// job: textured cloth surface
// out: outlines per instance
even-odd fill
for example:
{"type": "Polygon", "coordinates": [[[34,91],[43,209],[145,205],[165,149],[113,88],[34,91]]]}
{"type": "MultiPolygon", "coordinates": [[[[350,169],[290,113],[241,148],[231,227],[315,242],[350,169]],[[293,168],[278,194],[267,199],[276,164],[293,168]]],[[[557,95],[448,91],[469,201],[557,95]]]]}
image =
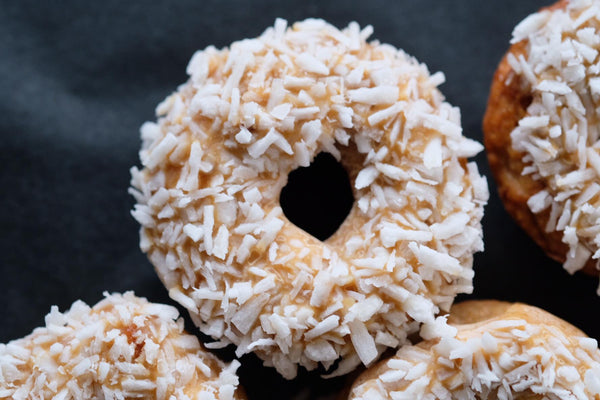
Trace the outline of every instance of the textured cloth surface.
{"type": "MultiPolygon", "coordinates": [[[[374,25],[372,38],[399,47],[428,65],[431,72],[444,71],[447,82],[440,87],[450,103],[461,108],[465,135],[482,142],[481,122],[494,69],[508,46],[512,28],[528,14],[547,4],[537,1],[508,0],[500,2],[422,0],[416,1],[321,2],[317,0],[287,1],[214,1],[98,2],[5,2],[0,9],[0,228],[0,322],[0,343],[24,336],[40,324],[53,303],[63,310],[77,298],[92,304],[100,300],[103,291],[132,291],[151,300],[172,304],[152,268],[138,247],[138,225],[128,213],[135,201],[127,194],[130,166],[138,165],[139,127],[143,121],[154,119],[154,106],[186,79],[185,68],[194,51],[212,44],[219,48],[239,39],[257,36],[279,16],[292,22],[309,17],[320,17],[341,28],[354,19],[362,26],[374,25]]],[[[475,257],[475,297],[532,303],[563,318],[600,340],[600,325],[593,316],[600,300],[595,294],[597,280],[581,275],[569,276],[559,265],[547,258],[504,212],[483,154],[476,159],[482,173],[488,175],[491,196],[483,222],[486,250],[475,257]]],[[[239,373],[250,398],[328,398],[338,391],[345,379],[323,381],[315,374],[304,374],[289,383],[251,356],[245,356],[239,373]]],[[[187,321],[190,332],[198,331],[187,321]]]]}

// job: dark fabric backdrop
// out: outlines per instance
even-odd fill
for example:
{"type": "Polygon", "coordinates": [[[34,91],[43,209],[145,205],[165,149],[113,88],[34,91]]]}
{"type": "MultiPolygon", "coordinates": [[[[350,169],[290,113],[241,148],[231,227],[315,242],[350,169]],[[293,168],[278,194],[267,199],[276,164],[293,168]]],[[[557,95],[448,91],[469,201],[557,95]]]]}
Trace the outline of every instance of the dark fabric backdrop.
{"type": "MultiPolygon", "coordinates": [[[[43,317],[54,303],[64,310],[77,298],[92,304],[100,299],[103,291],[116,292],[131,290],[152,300],[173,304],[138,246],[138,224],[128,215],[134,200],[127,194],[130,167],[138,164],[139,125],[154,118],[154,106],[186,79],[185,68],[194,51],[211,44],[222,47],[237,39],[257,36],[279,16],[294,21],[308,17],[322,17],[340,28],[353,20],[376,28],[372,38],[400,47],[429,65],[431,71],[444,70],[448,81],[441,87],[450,102],[461,107],[465,135],[482,141],[481,123],[493,72],[507,46],[514,24],[548,2],[529,0],[480,1],[476,0],[334,1],[304,0],[282,1],[121,1],[84,2],[74,1],[0,1],[0,305],[0,343],[23,336],[43,323],[43,317]]],[[[461,298],[489,298],[525,302],[545,308],[579,327],[595,338],[600,338],[600,324],[595,316],[600,302],[595,293],[599,280],[578,274],[570,276],[556,263],[548,259],[506,214],[496,192],[484,154],[475,159],[488,178],[492,195],[483,220],[486,250],[475,258],[475,294],[461,298]]],[[[335,395],[346,379],[323,381],[316,375],[304,373],[296,380],[288,383],[251,356],[245,356],[239,373],[251,399],[327,398],[335,395]]],[[[190,331],[196,331],[184,312],[190,331]]]]}

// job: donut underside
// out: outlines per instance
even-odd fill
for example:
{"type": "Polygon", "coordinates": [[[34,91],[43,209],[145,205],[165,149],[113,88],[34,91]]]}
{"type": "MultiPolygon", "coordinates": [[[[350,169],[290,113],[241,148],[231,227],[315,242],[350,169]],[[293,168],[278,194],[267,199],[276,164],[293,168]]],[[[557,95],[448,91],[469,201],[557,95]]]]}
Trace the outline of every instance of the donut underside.
{"type": "MultiPolygon", "coordinates": [[[[487,107],[483,122],[484,142],[487,152],[489,164],[496,182],[499,194],[506,210],[523,230],[544,250],[547,255],[556,261],[561,263],[565,262],[569,248],[562,240],[562,232],[557,231],[547,232],[545,228],[550,214],[549,208],[535,215],[528,207],[527,200],[545,187],[542,183],[533,179],[530,175],[522,175],[525,165],[522,160],[524,154],[513,149],[510,135],[514,128],[518,126],[519,120],[526,115],[527,108],[532,101],[531,94],[524,87],[522,79],[513,70],[508,62],[507,57],[511,52],[515,57],[526,53],[527,42],[523,41],[511,46],[509,50],[500,63],[494,75],[487,107]]],[[[599,275],[596,266],[597,261],[590,258],[583,269],[585,273],[592,275],[599,275]]]]}

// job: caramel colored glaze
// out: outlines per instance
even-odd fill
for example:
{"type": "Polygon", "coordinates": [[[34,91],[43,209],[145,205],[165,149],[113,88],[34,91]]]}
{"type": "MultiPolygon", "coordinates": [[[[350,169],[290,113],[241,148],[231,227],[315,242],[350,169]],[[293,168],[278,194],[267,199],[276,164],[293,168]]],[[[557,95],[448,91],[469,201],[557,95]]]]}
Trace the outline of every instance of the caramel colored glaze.
{"type": "MultiPolygon", "coordinates": [[[[529,198],[544,188],[543,184],[530,176],[521,174],[525,165],[522,161],[523,153],[513,150],[510,134],[524,116],[531,101],[531,96],[521,79],[512,69],[507,60],[507,55],[511,53],[517,57],[527,52],[527,41],[522,41],[511,46],[501,61],[495,73],[490,91],[487,108],[483,121],[484,142],[487,152],[489,164],[506,210],[523,230],[554,260],[563,263],[569,246],[562,242],[562,231],[546,232],[545,227],[549,217],[550,209],[536,214],[532,213],[526,203],[529,198]]],[[[596,268],[596,260],[589,259],[583,270],[587,274],[596,275],[600,273],[596,268]]],[[[545,9],[550,10],[565,8],[569,1],[563,0],[545,9]]]]}
{"type": "Polygon", "coordinates": [[[145,341],[138,341],[136,337],[137,336],[138,328],[134,324],[130,324],[122,328],[123,333],[125,333],[127,337],[130,344],[135,344],[134,359],[137,359],[140,355],[145,345],[145,341]]]}

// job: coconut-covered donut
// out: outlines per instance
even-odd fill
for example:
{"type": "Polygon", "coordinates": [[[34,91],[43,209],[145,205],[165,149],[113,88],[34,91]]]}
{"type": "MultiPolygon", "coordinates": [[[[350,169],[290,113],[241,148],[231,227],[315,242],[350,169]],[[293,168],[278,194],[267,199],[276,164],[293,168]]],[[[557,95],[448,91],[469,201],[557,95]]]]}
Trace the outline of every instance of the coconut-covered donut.
{"type": "Polygon", "coordinates": [[[423,326],[422,335],[430,339],[413,346],[405,346],[393,357],[364,372],[351,388],[349,400],[411,399],[431,400],[436,399],[600,399],[600,351],[596,340],[588,337],[578,329],[558,318],[538,308],[517,303],[513,304],[495,301],[469,301],[453,306],[447,325],[444,317],[439,317],[434,324],[423,326]]]}
{"type": "Polygon", "coordinates": [[[183,321],[174,307],[151,303],[128,292],[122,295],[110,295],[91,308],[81,301],[75,302],[68,312],[60,313],[55,305],[45,319],[46,327],[36,328],[29,336],[0,345],[0,399],[22,400],[29,399],[51,399],[55,400],[74,399],[117,399],[182,400],[197,399],[238,400],[246,398],[239,387],[236,372],[240,362],[235,361],[227,365],[202,348],[196,337],[186,334],[183,329],[183,321]]]}
{"type": "Polygon", "coordinates": [[[472,255],[483,248],[480,221],[488,194],[486,181],[466,158],[479,152],[483,147],[462,135],[459,110],[446,103],[436,86],[444,81],[443,73],[429,74],[426,67],[392,46],[365,42],[373,28],[360,29],[356,22],[341,31],[321,20],[306,20],[288,28],[284,20],[279,20],[256,39],[239,41],[220,51],[211,46],[195,54],[188,65],[189,80],[157,107],[158,122],[142,125],[142,170],[132,168],[132,192],[138,202],[132,214],[141,223],[141,244],[173,299],[186,307],[202,332],[219,340],[214,346],[235,343],[238,355],[252,351],[287,378],[295,377],[298,364],[311,370],[321,364],[327,368],[342,357],[337,373],[348,372],[360,363],[371,364],[383,349],[404,343],[422,322],[432,321],[438,312],[449,308],[456,294],[472,292],[472,255]],[[355,201],[349,215],[335,234],[323,243],[285,219],[278,200],[291,170],[308,165],[319,152],[332,153],[348,171],[355,201]]]}
{"type": "Polygon", "coordinates": [[[528,17],[516,27],[513,33],[512,45],[496,71],[484,120],[485,143],[491,167],[507,210],[531,237],[553,258],[564,263],[564,268],[571,273],[583,268],[588,272],[597,274],[597,262],[600,255],[600,121],[598,115],[600,103],[600,67],[598,56],[600,45],[600,5],[597,1],[575,0],[561,2],[528,17]]]}

